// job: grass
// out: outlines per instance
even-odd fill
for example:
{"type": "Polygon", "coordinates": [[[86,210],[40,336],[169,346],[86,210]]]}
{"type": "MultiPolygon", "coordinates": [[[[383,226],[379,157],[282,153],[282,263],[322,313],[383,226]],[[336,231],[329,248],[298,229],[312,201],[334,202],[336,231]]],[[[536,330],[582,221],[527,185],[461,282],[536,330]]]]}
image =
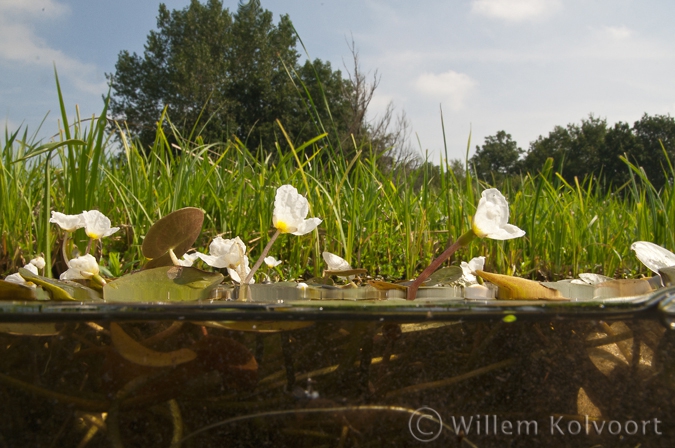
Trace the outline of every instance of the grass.
{"type": "MultiPolygon", "coordinates": [[[[203,144],[199,138],[185,139],[163,116],[160,121],[170,126],[158,128],[152,151],[143,152],[117,124],[114,131],[121,143],[117,152],[104,114],[85,121],[78,116],[70,123],[60,90],[61,120],[57,140],[46,144],[35,143],[25,130],[6,131],[1,142],[0,191],[1,272],[10,273],[37,253],[57,253],[58,228],[48,224],[50,210],[74,213],[97,208],[124,230],[104,241],[103,258],[115,272],[126,272],[144,263],[139,246],[150,224],[171,211],[187,206],[198,206],[206,211],[204,230],[195,247],[204,252],[213,236],[240,237],[245,241],[254,260],[272,235],[271,218],[275,189],[283,184],[292,184],[310,200],[310,215],[324,219],[318,231],[302,237],[283,235],[273,248],[272,255],[285,262],[281,267],[286,280],[317,275],[323,269],[322,250],[338,253],[353,265],[390,279],[413,278],[449,243],[468,229],[479,193],[488,186],[466,174],[458,179],[444,159],[415,170],[384,166],[367,145],[357,147],[352,160],[329,157],[335,151],[328,131],[301,145],[295,147],[281,124],[272,157],[263,157],[235,139],[217,144],[203,144]]],[[[647,273],[629,250],[632,242],[645,239],[675,250],[675,241],[670,223],[675,221],[675,190],[671,184],[657,192],[639,167],[626,163],[633,180],[612,193],[605,190],[592,177],[569,184],[548,163],[538,172],[507,181],[501,188],[511,204],[512,222],[528,232],[524,238],[503,242],[480,240],[458,253],[451,263],[485,254],[489,270],[535,278],[557,279],[575,276],[582,271],[621,277],[647,273]]],[[[74,236],[82,245],[87,240],[82,232],[74,236]]]]}

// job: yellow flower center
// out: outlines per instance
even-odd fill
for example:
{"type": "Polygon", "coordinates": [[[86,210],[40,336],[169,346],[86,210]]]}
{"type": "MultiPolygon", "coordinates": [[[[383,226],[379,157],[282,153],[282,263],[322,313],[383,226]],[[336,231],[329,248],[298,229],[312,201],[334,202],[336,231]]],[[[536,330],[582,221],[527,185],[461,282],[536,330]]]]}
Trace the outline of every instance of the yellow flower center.
{"type": "Polygon", "coordinates": [[[276,226],[277,229],[282,233],[290,233],[291,229],[290,231],[289,225],[282,221],[277,221],[276,226]]]}

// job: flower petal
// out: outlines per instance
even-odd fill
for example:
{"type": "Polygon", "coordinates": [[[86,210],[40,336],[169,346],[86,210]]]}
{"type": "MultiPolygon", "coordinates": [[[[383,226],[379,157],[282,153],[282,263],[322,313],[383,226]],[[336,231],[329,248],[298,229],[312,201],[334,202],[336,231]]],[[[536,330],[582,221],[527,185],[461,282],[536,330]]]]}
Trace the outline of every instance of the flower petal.
{"type": "Polygon", "coordinates": [[[319,218],[312,218],[303,221],[297,226],[297,230],[293,232],[289,232],[295,235],[299,236],[304,235],[312,231],[317,228],[319,224],[323,221],[319,218]]]}
{"type": "Polygon", "coordinates": [[[58,212],[51,211],[50,223],[55,223],[61,227],[64,230],[68,232],[73,232],[78,229],[84,227],[85,225],[84,219],[82,214],[74,215],[68,215],[58,212]]]}
{"type": "Polygon", "coordinates": [[[524,231],[516,226],[508,224],[509,212],[508,204],[504,196],[495,188],[483,191],[472,222],[472,231],[479,237],[485,237],[498,240],[504,240],[516,238],[525,235],[524,231]]]}
{"type": "Polygon", "coordinates": [[[322,254],[322,256],[328,266],[328,270],[332,271],[336,271],[351,270],[352,268],[348,262],[344,259],[335,254],[325,251],[322,254]]]}
{"type": "Polygon", "coordinates": [[[638,241],[631,244],[631,249],[635,251],[637,258],[647,267],[654,272],[658,274],[659,270],[666,267],[675,266],[675,254],[664,248],[651,242],[643,241],[638,241]]]}

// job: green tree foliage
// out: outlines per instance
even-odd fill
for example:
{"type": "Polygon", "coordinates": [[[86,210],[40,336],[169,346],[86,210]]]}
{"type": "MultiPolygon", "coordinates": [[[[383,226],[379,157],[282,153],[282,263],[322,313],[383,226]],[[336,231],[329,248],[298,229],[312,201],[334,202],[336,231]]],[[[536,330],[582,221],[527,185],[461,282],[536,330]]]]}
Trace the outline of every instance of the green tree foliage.
{"type": "Polygon", "coordinates": [[[518,170],[519,160],[524,151],[518,147],[516,142],[512,139],[511,135],[503,131],[498,131],[495,135],[486,137],[483,146],[476,146],[476,152],[469,161],[470,167],[473,171],[475,176],[482,180],[495,183],[502,180],[509,175],[516,174],[518,170]]]}
{"type": "Polygon", "coordinates": [[[342,115],[349,112],[348,101],[343,93],[350,90],[349,80],[344,80],[339,71],[333,71],[329,63],[318,60],[300,65],[296,44],[296,38],[290,18],[283,14],[276,25],[271,12],[262,8],[258,0],[240,3],[234,15],[218,0],[210,0],[205,4],[193,0],[186,9],[169,11],[165,4],[160,4],[156,30],[149,32],[143,56],[125,50],[119,54],[114,74],[107,74],[113,90],[111,109],[115,118],[124,119],[132,135],[138,137],[146,148],[155,138],[155,126],[165,107],[172,122],[188,136],[191,131],[208,141],[223,141],[235,136],[245,142],[249,148],[264,147],[266,152],[274,152],[274,141],[283,141],[283,137],[275,135],[279,129],[275,123],[278,119],[295,141],[304,141],[315,136],[323,123],[325,128],[344,121],[342,115]],[[302,85],[307,87],[314,100],[314,108],[308,101],[302,85]],[[333,113],[334,121],[330,119],[329,110],[333,113]]]}
{"type": "Polygon", "coordinates": [[[598,154],[605,152],[605,137],[607,133],[607,121],[590,115],[588,119],[583,119],[580,125],[574,124],[569,124],[565,127],[557,126],[545,137],[541,136],[532,142],[523,163],[523,167],[526,171],[535,172],[542,167],[547,158],[553,158],[555,167],[568,181],[573,182],[575,177],[582,179],[589,174],[594,173],[599,175],[603,167],[598,154]]]}

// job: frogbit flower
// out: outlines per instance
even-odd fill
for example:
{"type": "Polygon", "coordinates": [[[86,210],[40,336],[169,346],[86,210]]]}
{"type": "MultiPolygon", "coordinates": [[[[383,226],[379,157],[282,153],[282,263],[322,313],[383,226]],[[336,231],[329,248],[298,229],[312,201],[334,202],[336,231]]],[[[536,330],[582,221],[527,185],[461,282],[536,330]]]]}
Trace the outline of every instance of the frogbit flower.
{"type": "Polygon", "coordinates": [[[460,266],[461,266],[463,273],[461,280],[466,286],[470,285],[477,284],[477,279],[475,275],[474,275],[476,270],[484,270],[485,258],[484,256],[480,256],[471,259],[468,263],[463,261],[460,266]]]}
{"type": "Polygon", "coordinates": [[[274,268],[282,263],[282,261],[280,260],[276,260],[273,256],[269,256],[264,258],[264,262],[270,269],[274,268]]]}
{"type": "Polygon", "coordinates": [[[309,211],[309,205],[307,199],[299,194],[296,188],[290,185],[284,185],[278,188],[275,198],[273,216],[273,226],[282,233],[291,233],[295,235],[304,235],[315,229],[323,220],[316,218],[306,219],[309,211]]]}
{"type": "Polygon", "coordinates": [[[508,204],[504,196],[495,188],[483,191],[472,222],[472,230],[475,235],[479,237],[485,237],[497,240],[504,240],[516,238],[524,236],[526,232],[514,225],[508,224],[509,212],[508,204]]]}
{"type": "Polygon", "coordinates": [[[636,252],[636,257],[647,267],[654,272],[658,274],[660,269],[668,267],[675,266],[675,254],[664,248],[651,242],[643,241],[638,241],[631,244],[631,249],[636,252]]]}
{"type": "Polygon", "coordinates": [[[241,279],[247,276],[250,271],[249,266],[248,257],[245,255],[246,251],[246,246],[238,236],[233,239],[224,239],[221,237],[216,237],[209,246],[210,255],[198,253],[197,256],[210,266],[217,268],[227,268],[230,277],[236,282],[241,283],[241,279]]]}
{"type": "Polygon", "coordinates": [[[95,240],[99,240],[105,237],[112,235],[120,229],[119,227],[111,227],[111,221],[102,213],[96,210],[92,210],[90,211],[84,211],[82,214],[85,231],[88,237],[95,240]]]}
{"type": "Polygon", "coordinates": [[[51,214],[50,223],[55,223],[61,227],[64,231],[71,233],[75,231],[80,228],[83,228],[85,225],[83,214],[73,215],[68,215],[58,212],[52,211],[51,214]]]}
{"type": "Polygon", "coordinates": [[[307,234],[316,228],[323,220],[316,218],[306,219],[309,211],[309,204],[306,198],[302,196],[298,193],[297,189],[290,185],[283,185],[277,189],[275,197],[273,215],[273,225],[277,230],[270,239],[255,264],[246,277],[243,283],[246,284],[250,283],[255,273],[261,265],[264,259],[268,254],[274,242],[281,233],[290,233],[298,236],[307,234]]]}
{"type": "Polygon", "coordinates": [[[102,285],[105,285],[105,281],[99,276],[99,265],[95,257],[90,254],[86,254],[70,260],[67,263],[69,269],[60,275],[60,280],[91,279],[102,285]]]}
{"type": "Polygon", "coordinates": [[[344,259],[335,254],[326,251],[322,252],[322,256],[328,266],[328,270],[332,271],[336,271],[351,270],[352,268],[348,262],[344,259]]]}
{"type": "Polygon", "coordinates": [[[178,260],[177,261],[179,266],[187,267],[191,267],[194,263],[199,257],[199,253],[194,252],[196,253],[187,254],[187,253],[183,255],[182,259],[178,260]]]}
{"type": "Polygon", "coordinates": [[[461,236],[438,257],[408,286],[407,295],[407,300],[414,300],[420,285],[448,258],[459,248],[468,245],[475,237],[503,240],[515,238],[525,235],[524,231],[516,226],[508,224],[509,212],[508,203],[502,194],[496,189],[488,189],[483,192],[472,221],[472,229],[461,236]]]}
{"type": "MultiPolygon", "coordinates": [[[[31,282],[27,282],[20,273],[15,273],[5,277],[5,281],[31,287],[36,288],[35,284],[31,282]]],[[[31,263],[27,263],[23,268],[26,269],[33,273],[33,274],[38,275],[38,267],[31,263]]]]}
{"type": "Polygon", "coordinates": [[[46,263],[43,257],[39,256],[30,260],[29,264],[35,267],[40,270],[44,269],[46,265],[46,263]]]}

